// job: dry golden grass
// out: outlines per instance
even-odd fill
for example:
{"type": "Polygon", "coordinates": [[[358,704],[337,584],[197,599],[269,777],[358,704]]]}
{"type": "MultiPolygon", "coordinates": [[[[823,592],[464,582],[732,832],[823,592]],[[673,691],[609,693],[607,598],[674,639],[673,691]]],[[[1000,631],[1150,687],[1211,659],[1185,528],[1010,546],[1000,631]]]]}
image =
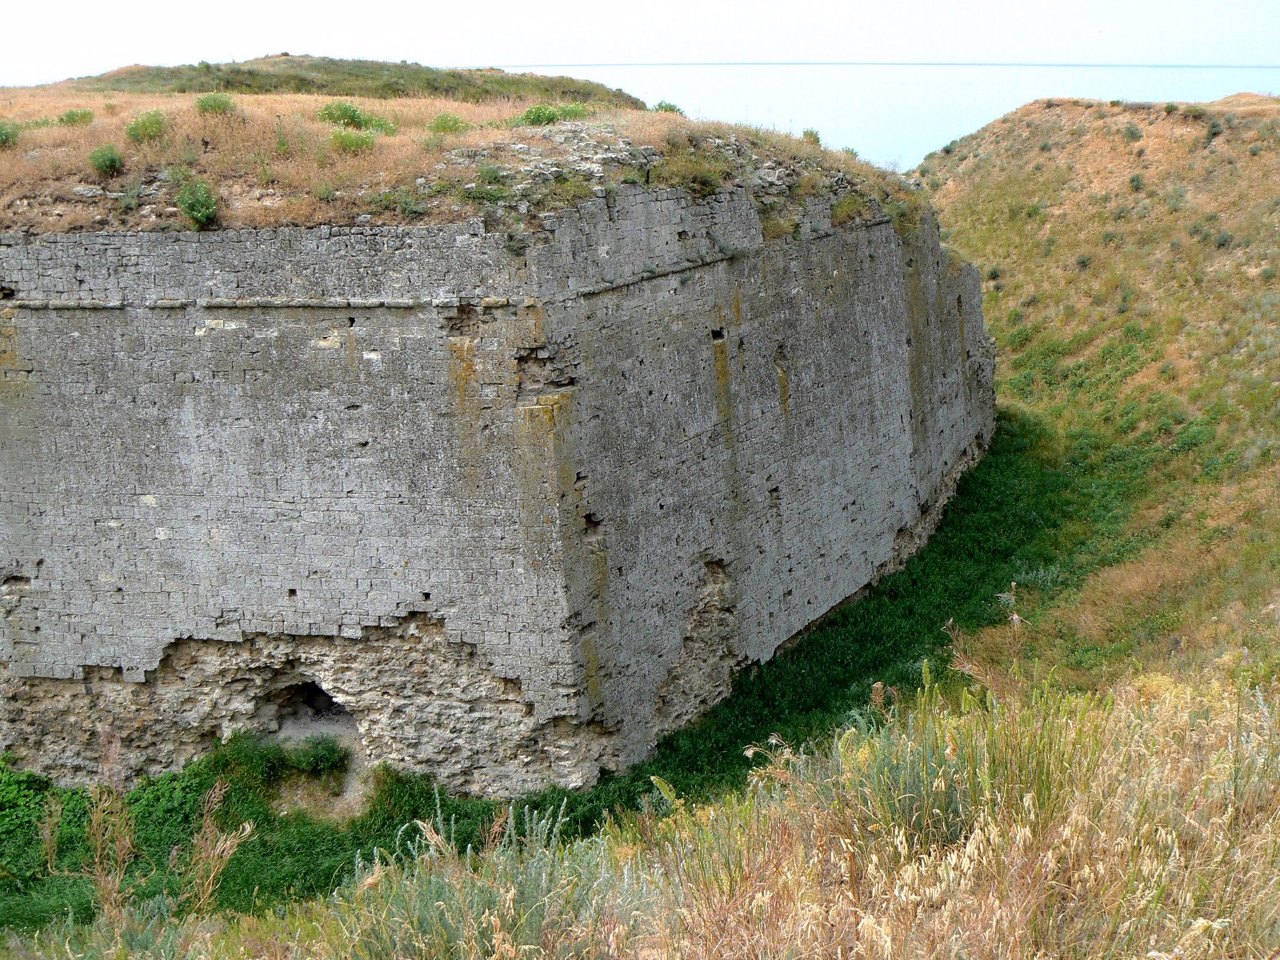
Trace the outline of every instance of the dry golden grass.
{"type": "MultiPolygon", "coordinates": [[[[211,184],[219,200],[218,225],[229,227],[361,223],[451,222],[493,210],[464,190],[489,165],[515,178],[533,155],[551,163],[570,154],[562,126],[514,126],[512,122],[533,104],[528,101],[493,101],[477,104],[430,98],[382,100],[343,98],[365,112],[395,124],[395,133],[372,134],[365,149],[346,151],[334,142],[335,127],[318,119],[321,108],[339,98],[307,95],[243,94],[233,96],[234,110],[230,115],[202,115],[196,109],[197,94],[90,93],[67,83],[43,88],[0,89],[0,118],[21,125],[18,144],[0,152],[0,228],[41,232],[86,229],[180,229],[188,226],[175,204],[176,176],[199,176],[211,184]],[[151,143],[133,143],[125,129],[136,116],[158,110],[168,119],[167,135],[151,143]],[[124,156],[124,172],[107,179],[89,165],[92,150],[113,144],[124,156]],[[55,120],[70,110],[92,110],[91,124],[65,127],[55,120]],[[444,113],[461,119],[464,130],[436,133],[432,124],[444,113]],[[535,154],[510,149],[520,143],[534,147],[535,154]]],[[[860,184],[873,185],[877,198],[914,202],[905,186],[869,165],[780,134],[716,124],[696,124],[675,113],[588,107],[589,136],[615,148],[651,146],[674,159],[697,155],[697,164],[716,157],[700,148],[707,138],[747,136],[754,150],[808,168],[844,173],[860,184]]],[[[591,192],[565,188],[551,195],[562,203],[591,192]]],[[[637,171],[620,168],[611,175],[617,178],[637,171]]]]}
{"type": "Polygon", "coordinates": [[[61,87],[0,91],[0,115],[24,123],[57,117],[71,108],[94,110],[93,123],[80,127],[49,126],[24,129],[17,147],[8,152],[0,169],[0,224],[38,231],[131,226],[180,225],[183,221],[166,196],[136,212],[122,210],[117,203],[73,194],[75,187],[96,186],[123,192],[131,182],[150,181],[169,167],[184,167],[211,181],[224,199],[220,222],[228,226],[349,221],[368,210],[368,195],[413,184],[416,177],[432,177],[449,152],[463,148],[491,149],[537,133],[529,128],[514,131],[501,125],[518,116],[531,104],[519,102],[473,104],[435,99],[349,100],[362,110],[391,121],[399,128],[394,135],[376,136],[368,152],[344,153],[332,144],[333,126],[317,119],[321,107],[337,98],[300,95],[246,95],[234,97],[234,114],[203,116],[195,110],[196,95],[89,94],[61,87]],[[154,144],[133,144],[124,129],[135,116],[158,109],[169,119],[169,134],[154,144]],[[112,143],[125,155],[125,173],[104,183],[89,166],[91,150],[112,143]],[[444,136],[431,134],[430,123],[445,112],[458,117],[472,129],[444,136]]]}
{"type": "Polygon", "coordinates": [[[910,706],[854,727],[818,755],[796,755],[783,746],[747,789],[712,806],[692,807],[677,799],[667,813],[636,816],[591,839],[564,843],[550,821],[500,822],[482,852],[460,853],[431,824],[421,824],[407,860],[369,864],[328,902],[297,904],[279,916],[174,919],[141,910],[87,927],[66,926],[14,948],[16,957],[106,957],[167,957],[596,957],[697,960],[788,957],[888,960],[950,956],[1012,960],[1048,958],[1268,958],[1280,947],[1280,686],[1247,687],[1231,679],[1230,665],[1219,665],[1191,685],[1152,672],[1100,699],[1039,689],[1015,691],[998,701],[965,693],[949,699],[932,687],[910,706]]]}

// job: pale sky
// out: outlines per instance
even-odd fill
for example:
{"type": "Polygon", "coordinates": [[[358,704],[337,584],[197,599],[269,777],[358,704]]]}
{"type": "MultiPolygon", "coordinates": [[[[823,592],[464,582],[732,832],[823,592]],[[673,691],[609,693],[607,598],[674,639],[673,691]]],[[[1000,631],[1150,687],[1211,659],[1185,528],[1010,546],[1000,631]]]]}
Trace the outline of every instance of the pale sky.
{"type": "MultiPolygon", "coordinates": [[[[408,3],[384,1],[300,4],[239,0],[209,3],[0,0],[0,20],[6,40],[0,63],[0,85],[27,85],[98,73],[131,63],[171,64],[241,60],[279,52],[417,62],[433,66],[755,61],[957,61],[1280,65],[1280,0],[1073,0],[1069,3],[1004,0],[821,3],[811,0],[714,2],[655,0],[614,4],[559,2],[408,3]]],[[[1241,91],[1280,93],[1280,69],[1020,69],[913,67],[563,67],[537,70],[584,77],[625,89],[647,101],[671,100],[693,117],[751,123],[793,132],[815,127],[829,146],[856,148],[866,159],[906,169],[928,152],[1030,100],[1046,96],[1139,100],[1210,100],[1241,91]]]]}

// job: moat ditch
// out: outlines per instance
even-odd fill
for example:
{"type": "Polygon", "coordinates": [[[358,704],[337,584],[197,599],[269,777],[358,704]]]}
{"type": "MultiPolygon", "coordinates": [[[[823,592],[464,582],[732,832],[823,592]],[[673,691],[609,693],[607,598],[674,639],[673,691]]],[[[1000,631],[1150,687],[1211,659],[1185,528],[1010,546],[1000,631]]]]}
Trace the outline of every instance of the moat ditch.
{"type": "MultiPolygon", "coordinates": [[[[1014,581],[1039,587],[1021,594],[1023,615],[1077,585],[1095,568],[1127,557],[1142,544],[1126,524],[1155,454],[1100,441],[1095,435],[1064,436],[1029,413],[1004,409],[988,457],[963,479],[941,525],[926,548],[857,601],[837,608],[776,659],[740,672],[731,695],[696,723],[662,741],[651,759],[586,791],[549,790],[519,799],[517,805],[562,810],[567,834],[591,832],[609,812],[662,803],[651,780],[659,776],[691,801],[706,800],[740,787],[765,754],[747,755],[746,747],[780,741],[795,746],[821,741],[868,703],[877,682],[905,697],[920,685],[927,661],[937,677],[948,658],[947,623],[968,631],[1000,621],[1010,613],[998,597],[1014,581]]],[[[137,898],[174,892],[184,852],[199,821],[202,798],[220,777],[231,785],[219,815],[229,825],[252,819],[257,829],[228,865],[219,893],[221,907],[243,911],[264,909],[291,899],[325,894],[349,876],[358,858],[397,853],[402,826],[415,820],[435,821],[459,846],[478,845],[506,805],[441,793],[429,778],[377,768],[361,778],[348,769],[343,713],[321,688],[304,684],[283,692],[280,707],[282,738],[233,740],[182,771],[145,782],[128,795],[138,851],[132,889],[137,898]],[[347,821],[324,816],[324,807],[346,804],[354,781],[368,785],[362,813],[347,821]],[[311,732],[327,734],[322,740],[297,738],[311,732]]],[[[87,791],[62,790],[0,762],[0,927],[29,930],[69,913],[86,920],[93,912],[91,887],[83,871],[89,861],[87,791]],[[40,832],[50,796],[62,802],[56,861],[49,865],[40,832]]]]}

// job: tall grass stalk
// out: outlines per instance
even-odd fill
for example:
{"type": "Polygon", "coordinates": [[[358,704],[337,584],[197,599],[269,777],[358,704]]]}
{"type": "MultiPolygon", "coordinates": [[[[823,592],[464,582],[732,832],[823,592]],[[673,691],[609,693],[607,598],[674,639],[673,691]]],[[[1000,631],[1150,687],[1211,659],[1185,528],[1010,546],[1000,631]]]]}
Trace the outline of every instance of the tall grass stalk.
{"type": "MultiPolygon", "coordinates": [[[[686,958],[795,957],[1151,958],[1270,957],[1280,945],[1280,683],[1241,689],[1210,680],[1195,687],[1147,674],[1105,698],[1046,688],[998,697],[930,686],[910,701],[871,709],[820,752],[799,752],[775,741],[772,758],[739,793],[704,807],[680,800],[610,823],[594,838],[567,841],[559,817],[512,810],[479,847],[457,848],[442,817],[413,825],[397,859],[379,855],[327,901],[296,904],[276,914],[227,920],[194,916],[164,919],[150,901],[124,910],[130,958],[172,957],[178,946],[198,944],[200,957],[613,957],[686,958]]],[[[53,928],[17,950],[20,957],[106,957],[116,942],[104,918],[94,925],[53,928]]]]}

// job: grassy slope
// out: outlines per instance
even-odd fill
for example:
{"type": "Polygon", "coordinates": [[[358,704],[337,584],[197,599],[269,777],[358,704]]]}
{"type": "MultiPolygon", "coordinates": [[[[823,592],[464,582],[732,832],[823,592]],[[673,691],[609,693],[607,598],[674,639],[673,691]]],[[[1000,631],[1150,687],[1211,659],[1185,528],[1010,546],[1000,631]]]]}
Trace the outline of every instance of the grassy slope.
{"type": "Polygon", "coordinates": [[[139,93],[198,93],[218,91],[233,93],[302,93],[373,98],[430,97],[477,103],[497,99],[587,102],[603,106],[644,110],[643,100],[596,83],[567,77],[551,77],[535,74],[511,74],[497,70],[441,70],[417,64],[281,55],[236,63],[187,65],[171,67],[133,66],[74,81],[76,88],[92,91],[117,91],[139,93]]]}
{"type": "Polygon", "coordinates": [[[918,172],[932,186],[950,241],[986,274],[986,317],[999,346],[998,392],[1005,402],[1031,407],[1070,433],[1089,434],[1114,457],[1165,458],[1148,470],[1131,533],[1147,546],[1077,590],[1045,616],[977,638],[974,650],[999,667],[1034,661],[1087,685],[1172,656],[1196,667],[1243,641],[1263,660],[1275,659],[1280,531],[1276,492],[1280,446],[1280,279],[1280,100],[1243,96],[1203,107],[1050,101],[1030,104],[928,158],[918,172]]]}
{"type": "MultiPolygon", "coordinates": [[[[214,928],[160,924],[145,935],[216,936],[216,955],[236,955],[248,943],[301,938],[313,956],[355,941],[370,957],[392,948],[431,956],[443,941],[469,943],[486,956],[517,943],[620,945],[656,956],[774,954],[782,942],[853,955],[1157,955],[1263,956],[1279,946],[1275,720],[1280,552],[1275,445],[1280,372],[1275,323],[1277,132],[1268,106],[1224,107],[1201,118],[1162,109],[1036,104],[993,124],[924,165],[954,244],[988,273],[987,316],[1000,346],[1001,427],[991,455],[964,483],[942,528],[922,554],[860,602],[838,611],[793,650],[739,680],[735,694],[693,729],[669,739],[643,768],[582,794],[530,798],[543,807],[566,803],[567,831],[590,829],[605,808],[658,802],[647,777],[663,777],[683,797],[714,800],[700,812],[679,805],[670,820],[644,818],[584,846],[506,844],[470,868],[433,845],[410,874],[376,871],[333,906],[300,907],[285,917],[214,928]],[[743,794],[753,764],[741,750],[776,733],[792,744],[825,737],[865,706],[877,679],[908,691],[920,682],[922,657],[941,655],[951,617],[964,654],[1012,708],[951,713],[936,697],[877,733],[844,737],[835,768],[784,758],[743,794]],[[1016,676],[1051,673],[1075,688],[1119,684],[1116,703],[1056,694],[1027,705],[1016,676]],[[1154,675],[1156,669],[1191,677],[1191,687],[1154,675]],[[1196,687],[1202,669],[1225,685],[1196,687]],[[657,918],[641,937],[637,914],[657,918]]],[[[258,806],[260,831],[227,870],[222,902],[240,907],[325,888],[373,845],[391,846],[396,825],[436,810],[428,782],[389,777],[369,815],[343,831],[301,816],[274,818],[258,806]]],[[[43,877],[38,867],[10,886],[1,907],[8,923],[35,923],[72,894],[89,904],[84,880],[43,877]]],[[[482,805],[445,805],[461,839],[479,840],[495,811],[482,805]]],[[[77,935],[90,956],[123,934],[102,924],[77,935]]],[[[241,816],[271,794],[270,776],[229,808],[241,816]]],[[[31,847],[34,823],[10,825],[10,852],[31,847]]],[[[191,780],[184,812],[169,822],[191,823],[199,786],[191,780]]],[[[40,951],[61,956],[61,930],[40,951]]]]}

